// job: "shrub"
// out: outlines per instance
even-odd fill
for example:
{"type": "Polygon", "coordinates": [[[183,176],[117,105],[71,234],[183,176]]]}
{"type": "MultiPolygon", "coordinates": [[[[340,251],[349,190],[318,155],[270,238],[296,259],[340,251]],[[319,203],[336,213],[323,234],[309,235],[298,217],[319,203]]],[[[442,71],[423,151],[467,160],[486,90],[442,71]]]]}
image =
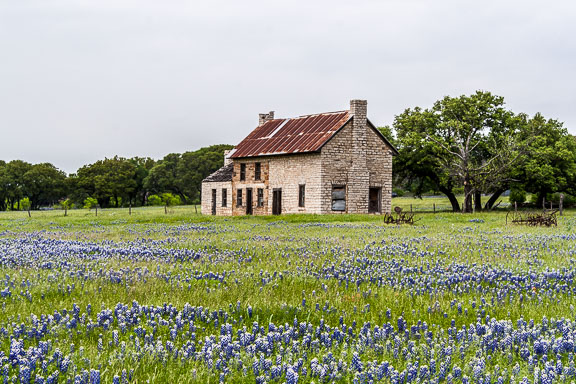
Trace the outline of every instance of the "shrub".
{"type": "Polygon", "coordinates": [[[147,201],[147,205],[152,206],[162,206],[163,204],[161,197],[155,194],[148,196],[147,201]]]}
{"type": "Polygon", "coordinates": [[[522,204],[526,201],[526,197],[527,197],[526,193],[523,189],[519,188],[512,188],[509,195],[509,200],[511,204],[515,203],[522,204]]]}
{"type": "Polygon", "coordinates": [[[152,195],[148,196],[147,201],[147,205],[152,206],[172,206],[181,204],[181,200],[179,196],[176,196],[170,193],[164,193],[160,195],[152,195]]]}
{"type": "Polygon", "coordinates": [[[181,204],[181,200],[179,196],[176,196],[170,193],[163,193],[162,196],[162,200],[165,206],[172,206],[179,205],[181,204]]]}
{"type": "Polygon", "coordinates": [[[84,208],[89,209],[91,209],[97,206],[98,204],[98,203],[97,199],[90,197],[89,197],[84,200],[84,208]]]}

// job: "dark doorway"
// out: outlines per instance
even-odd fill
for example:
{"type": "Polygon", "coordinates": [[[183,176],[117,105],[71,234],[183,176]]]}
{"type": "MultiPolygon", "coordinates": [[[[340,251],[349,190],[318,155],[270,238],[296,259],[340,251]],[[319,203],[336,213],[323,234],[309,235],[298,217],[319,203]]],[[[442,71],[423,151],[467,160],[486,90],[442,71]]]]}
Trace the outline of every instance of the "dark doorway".
{"type": "Polygon", "coordinates": [[[212,189],[212,215],[216,215],[216,209],[217,191],[216,189],[212,189]]]}
{"type": "Polygon", "coordinates": [[[373,187],[369,188],[369,205],[368,209],[369,213],[381,213],[381,188],[379,187],[373,187]]]}
{"type": "Polygon", "coordinates": [[[280,215],[282,212],[282,190],[280,189],[274,189],[273,191],[272,212],[273,215],[280,215]]]}
{"type": "Polygon", "coordinates": [[[252,188],[247,188],[246,191],[246,214],[248,215],[252,215],[253,211],[253,199],[252,188]]]}

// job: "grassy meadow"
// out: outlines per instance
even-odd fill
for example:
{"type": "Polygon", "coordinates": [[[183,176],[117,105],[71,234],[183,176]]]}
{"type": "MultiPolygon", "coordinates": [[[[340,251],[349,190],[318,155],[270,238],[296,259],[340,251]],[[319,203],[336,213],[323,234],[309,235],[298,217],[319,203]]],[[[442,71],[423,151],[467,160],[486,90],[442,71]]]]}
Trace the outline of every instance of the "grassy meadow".
{"type": "MultiPolygon", "coordinates": [[[[250,217],[225,218],[198,215],[194,207],[146,208],[129,209],[84,210],[31,212],[0,212],[0,382],[5,383],[314,383],[335,382],[366,383],[540,383],[575,381],[574,354],[576,350],[576,264],[576,212],[567,210],[555,228],[539,228],[505,225],[506,211],[472,214],[425,212],[433,199],[395,198],[392,204],[416,211],[418,220],[415,226],[384,226],[381,216],[357,215],[250,217]]],[[[447,200],[434,199],[438,206],[448,205],[447,200]]]]}

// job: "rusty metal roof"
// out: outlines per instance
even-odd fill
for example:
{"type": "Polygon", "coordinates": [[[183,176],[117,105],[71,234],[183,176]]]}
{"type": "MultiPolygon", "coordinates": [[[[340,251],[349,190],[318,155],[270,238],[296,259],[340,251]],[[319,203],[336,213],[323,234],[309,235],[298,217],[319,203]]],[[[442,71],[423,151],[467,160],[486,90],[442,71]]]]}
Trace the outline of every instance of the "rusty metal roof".
{"type": "Polygon", "coordinates": [[[234,148],[230,154],[230,158],[238,158],[270,155],[291,154],[317,151],[353,116],[347,111],[334,112],[318,114],[286,119],[273,119],[259,126],[234,148]]]}

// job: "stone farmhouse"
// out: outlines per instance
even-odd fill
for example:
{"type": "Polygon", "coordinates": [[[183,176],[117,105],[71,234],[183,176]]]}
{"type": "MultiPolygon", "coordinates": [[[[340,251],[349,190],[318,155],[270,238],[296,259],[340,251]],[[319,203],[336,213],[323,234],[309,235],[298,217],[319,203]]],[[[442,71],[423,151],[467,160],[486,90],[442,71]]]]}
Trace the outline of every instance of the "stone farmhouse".
{"type": "Polygon", "coordinates": [[[202,214],[215,215],[262,215],[292,213],[312,213],[317,214],[340,213],[383,213],[391,211],[392,173],[392,156],[398,152],[367,118],[367,102],[363,100],[351,100],[350,110],[302,116],[294,118],[274,119],[274,112],[259,115],[259,125],[233,149],[225,154],[225,165],[202,181],[202,214]]]}

